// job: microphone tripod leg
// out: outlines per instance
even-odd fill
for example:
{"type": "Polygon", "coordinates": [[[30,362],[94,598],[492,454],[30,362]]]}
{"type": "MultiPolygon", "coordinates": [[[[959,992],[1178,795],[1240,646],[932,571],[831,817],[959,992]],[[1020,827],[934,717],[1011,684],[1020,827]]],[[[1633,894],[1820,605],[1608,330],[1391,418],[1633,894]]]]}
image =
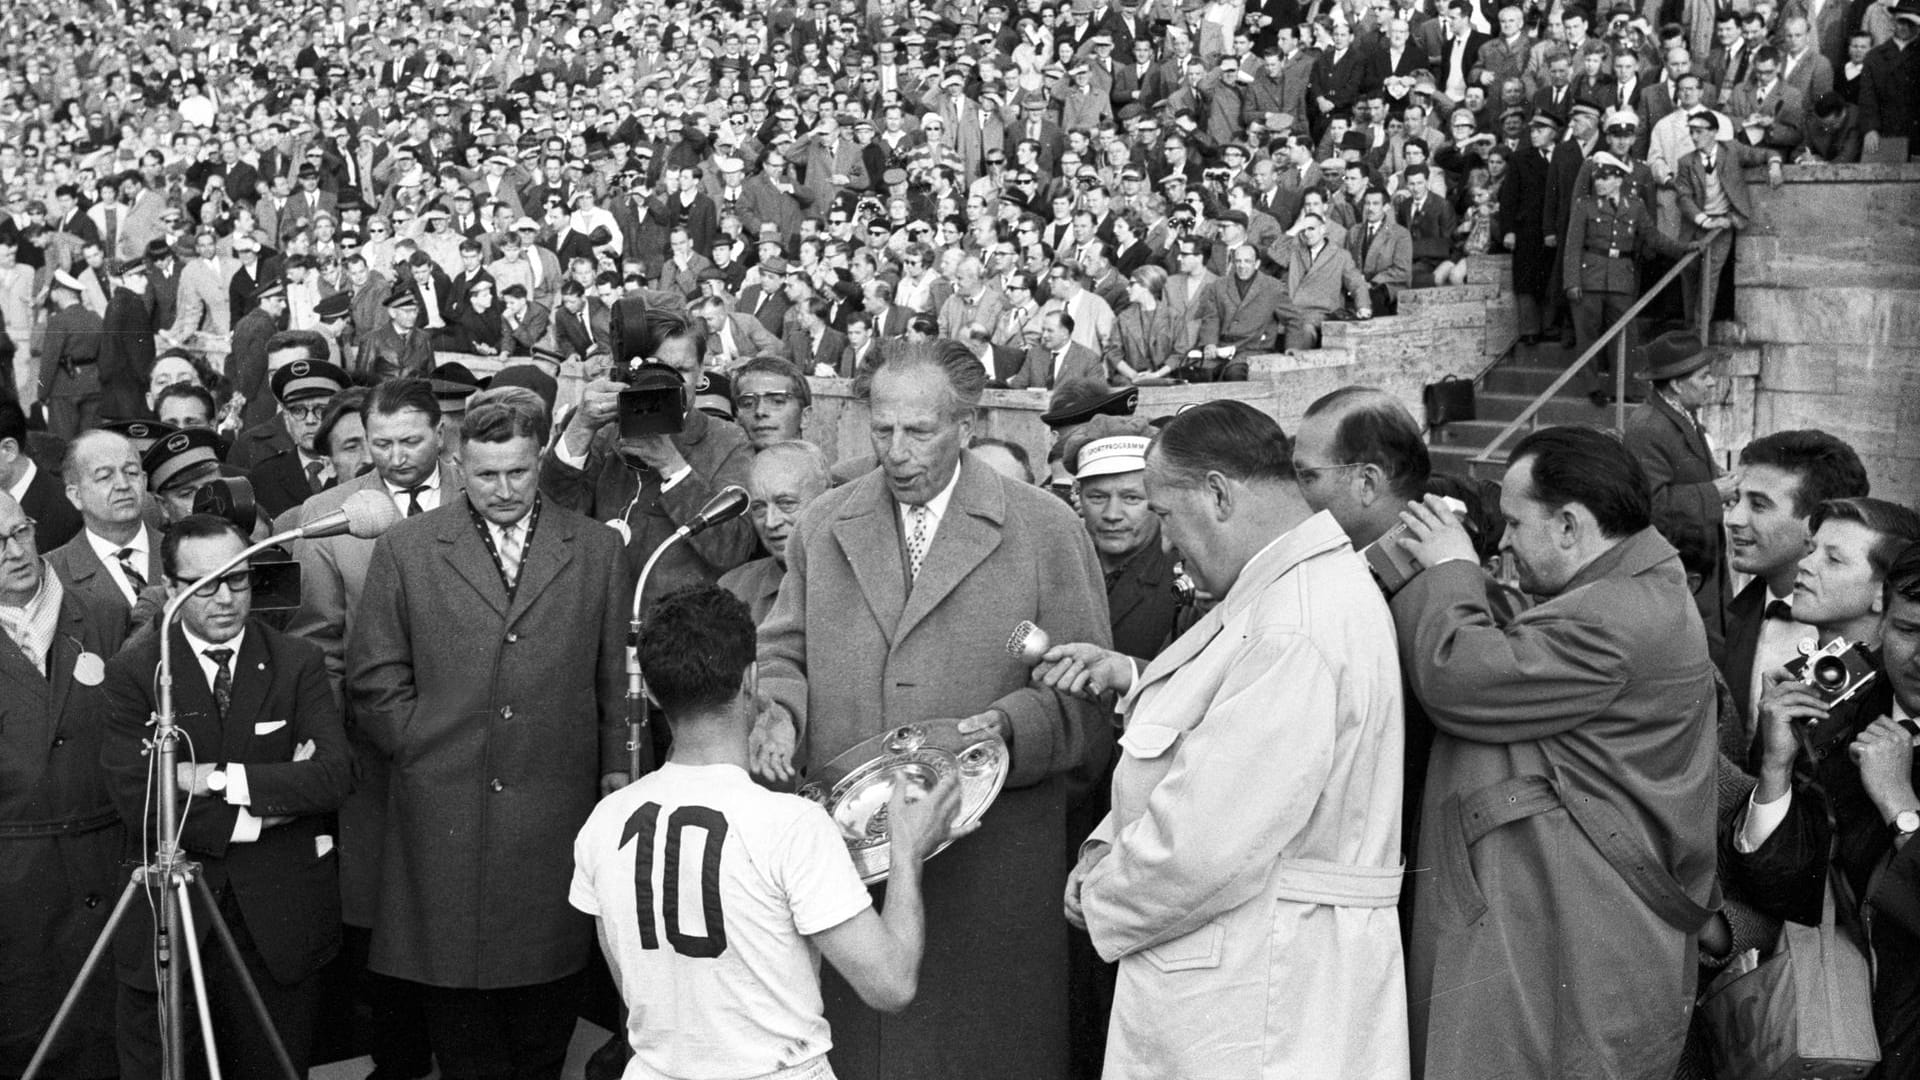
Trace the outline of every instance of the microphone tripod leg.
{"type": "Polygon", "coordinates": [[[22,1075],[21,1080],[36,1080],[59,1034],[70,1020],[87,983],[97,970],[135,896],[142,891],[146,867],[135,870],[45,1032],[33,1056],[22,1075]]]}
{"type": "MultiPolygon", "coordinates": [[[[235,975],[249,1002],[265,1034],[281,1071],[287,1080],[302,1080],[290,1058],[229,927],[217,908],[213,894],[202,876],[195,874],[193,880],[209,907],[211,925],[235,970],[235,975]]],[[[189,948],[196,948],[190,937],[189,948]]],[[[197,949],[193,954],[197,959],[197,949]]]]}
{"type": "MultiPolygon", "coordinates": [[[[182,946],[187,955],[205,1057],[209,1080],[223,1080],[212,1022],[210,999],[207,990],[195,919],[191,911],[191,903],[186,876],[182,875],[173,887],[180,918],[182,946]]],[[[176,997],[175,1024],[179,1022],[185,1003],[176,997]]],[[[212,908],[210,895],[210,918],[217,923],[220,918],[218,911],[212,908]]],[[[236,967],[243,975],[245,970],[236,959],[236,967]]]]}

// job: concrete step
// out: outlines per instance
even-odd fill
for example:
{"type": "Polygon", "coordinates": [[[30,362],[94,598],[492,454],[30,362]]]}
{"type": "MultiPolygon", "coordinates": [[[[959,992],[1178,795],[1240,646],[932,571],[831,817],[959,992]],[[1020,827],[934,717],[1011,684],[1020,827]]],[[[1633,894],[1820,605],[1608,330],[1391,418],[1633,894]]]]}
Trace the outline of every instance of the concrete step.
{"type": "MultiPolygon", "coordinates": [[[[1542,425],[1612,423],[1612,409],[1594,406],[1584,393],[1590,384],[1588,380],[1578,379],[1566,391],[1547,402],[1535,416],[1542,425]]],[[[1509,393],[1484,390],[1477,395],[1476,408],[1479,420],[1496,420],[1504,423],[1520,415],[1538,393],[1509,393]]]]}
{"type": "Polygon", "coordinates": [[[1453,286],[1439,286],[1411,289],[1401,294],[1399,303],[1403,312],[1409,313],[1436,305],[1471,302],[1484,302],[1496,299],[1501,295],[1502,289],[1497,283],[1478,283],[1453,286]]]}

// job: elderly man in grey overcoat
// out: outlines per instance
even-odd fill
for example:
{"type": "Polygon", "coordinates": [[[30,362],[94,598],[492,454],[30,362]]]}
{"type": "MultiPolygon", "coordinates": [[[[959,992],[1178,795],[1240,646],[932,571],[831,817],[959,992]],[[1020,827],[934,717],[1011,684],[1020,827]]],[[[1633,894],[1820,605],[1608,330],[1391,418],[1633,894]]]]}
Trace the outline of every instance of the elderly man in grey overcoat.
{"type": "Polygon", "coordinates": [[[825,980],[826,1012],[833,1029],[832,1065],[841,1080],[999,1076],[1059,1080],[1067,1071],[1067,927],[1060,915],[1067,775],[1098,776],[1112,745],[1111,716],[1100,706],[1029,685],[1029,668],[1004,650],[1011,629],[1029,619],[1056,640],[1110,643],[1101,569],[1087,534],[1064,504],[1032,487],[1008,482],[964,449],[987,373],[959,342],[937,339],[887,357],[872,380],[870,432],[880,467],[816,500],[787,546],[788,570],[778,599],[761,628],[759,679],[770,702],[756,730],[755,768],[776,779],[818,768],[855,744],[905,722],[963,717],[962,728],[995,730],[1011,744],[1011,774],[979,830],[927,864],[925,883],[928,936],[917,1000],[904,1013],[883,1016],[861,1005],[841,979],[825,980]]]}

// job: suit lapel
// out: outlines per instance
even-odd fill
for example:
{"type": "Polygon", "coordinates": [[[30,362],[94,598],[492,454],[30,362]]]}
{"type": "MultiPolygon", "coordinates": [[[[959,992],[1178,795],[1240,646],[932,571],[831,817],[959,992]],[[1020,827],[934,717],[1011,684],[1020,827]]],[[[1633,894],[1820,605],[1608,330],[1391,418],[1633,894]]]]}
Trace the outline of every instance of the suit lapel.
{"type": "Polygon", "coordinates": [[[847,505],[849,510],[831,526],[837,542],[848,560],[858,586],[875,619],[891,643],[897,635],[907,596],[903,571],[903,551],[895,516],[895,505],[884,488],[884,473],[877,469],[855,483],[865,486],[847,505]]]}
{"type": "Polygon", "coordinates": [[[575,535],[572,525],[551,512],[552,507],[547,507],[528,545],[507,615],[507,624],[512,625],[555,579],[572,560],[575,535]]]}
{"type": "Polygon", "coordinates": [[[250,624],[237,656],[233,660],[231,696],[228,710],[221,723],[221,761],[230,761],[242,755],[252,737],[254,721],[262,712],[273,674],[269,666],[270,655],[265,640],[265,628],[257,624],[250,624]]]}
{"type": "Polygon", "coordinates": [[[984,465],[963,454],[960,479],[930,545],[919,575],[907,597],[894,641],[901,640],[999,546],[1005,513],[1005,497],[998,480],[984,465]]]}
{"type": "Polygon", "coordinates": [[[58,724],[74,682],[72,675],[77,658],[84,650],[85,625],[78,606],[63,602],[58,628],[49,655],[49,688],[53,697],[47,715],[53,724],[58,724]]]}
{"type": "Polygon", "coordinates": [[[499,614],[504,616],[508,609],[508,597],[498,569],[481,540],[476,534],[468,512],[458,501],[448,501],[443,498],[444,521],[438,523],[437,539],[441,542],[443,557],[470,586],[499,614]]]}

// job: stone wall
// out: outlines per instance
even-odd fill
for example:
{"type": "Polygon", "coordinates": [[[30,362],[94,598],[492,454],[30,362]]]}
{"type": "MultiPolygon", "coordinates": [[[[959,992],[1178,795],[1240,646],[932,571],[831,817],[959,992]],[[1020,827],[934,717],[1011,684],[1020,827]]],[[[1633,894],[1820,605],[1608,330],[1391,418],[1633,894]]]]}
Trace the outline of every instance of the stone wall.
{"type": "Polygon", "coordinates": [[[1722,446],[1738,447],[1757,433],[1807,427],[1826,429],[1857,447],[1867,465],[1876,495],[1920,505],[1920,302],[1920,165],[1789,166],[1782,188],[1768,189],[1757,172],[1749,175],[1756,195],[1756,221],[1738,241],[1735,275],[1736,324],[1721,335],[1731,349],[1729,402],[1715,425],[1722,446]]]}
{"type": "MultiPolygon", "coordinates": [[[[1138,415],[1150,418],[1170,414],[1187,403],[1226,399],[1244,400],[1270,414],[1291,432],[1312,400],[1340,386],[1359,383],[1381,387],[1401,397],[1418,417],[1423,386],[1449,374],[1472,379],[1510,348],[1516,334],[1513,301],[1506,291],[1506,258],[1474,259],[1468,285],[1412,291],[1403,300],[1400,314],[1361,322],[1326,324],[1320,349],[1252,357],[1249,382],[1142,388],[1138,415]]],[[[805,433],[836,460],[868,453],[866,407],[853,399],[849,380],[813,379],[815,405],[805,433]]],[[[1046,391],[990,390],[975,432],[1013,441],[1027,448],[1036,463],[1043,462],[1051,440],[1039,418],[1046,408],[1046,391]]]]}

